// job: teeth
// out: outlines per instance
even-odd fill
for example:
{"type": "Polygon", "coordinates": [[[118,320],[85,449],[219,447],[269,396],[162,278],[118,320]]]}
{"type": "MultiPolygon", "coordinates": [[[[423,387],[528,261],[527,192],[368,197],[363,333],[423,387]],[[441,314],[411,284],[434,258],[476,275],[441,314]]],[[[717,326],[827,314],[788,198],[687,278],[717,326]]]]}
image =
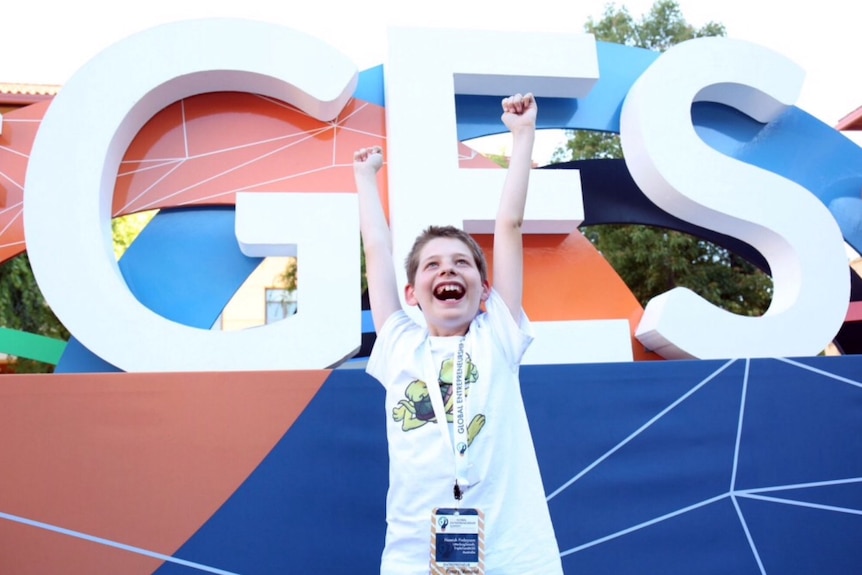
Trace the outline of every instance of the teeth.
{"type": "Polygon", "coordinates": [[[458,298],[465,291],[463,287],[456,284],[446,284],[438,287],[434,290],[434,294],[441,299],[451,299],[458,298]]]}

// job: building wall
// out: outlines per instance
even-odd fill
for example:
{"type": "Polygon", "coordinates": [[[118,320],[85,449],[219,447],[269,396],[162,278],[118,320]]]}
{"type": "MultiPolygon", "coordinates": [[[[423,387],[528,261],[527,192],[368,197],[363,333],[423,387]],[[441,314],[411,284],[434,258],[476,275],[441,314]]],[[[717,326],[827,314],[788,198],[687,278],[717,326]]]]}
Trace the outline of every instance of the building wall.
{"type": "Polygon", "coordinates": [[[260,265],[248,278],[225,308],[215,327],[227,331],[239,330],[264,325],[266,321],[266,288],[282,288],[279,277],[284,271],[290,258],[284,257],[271,257],[263,260],[260,265]]]}

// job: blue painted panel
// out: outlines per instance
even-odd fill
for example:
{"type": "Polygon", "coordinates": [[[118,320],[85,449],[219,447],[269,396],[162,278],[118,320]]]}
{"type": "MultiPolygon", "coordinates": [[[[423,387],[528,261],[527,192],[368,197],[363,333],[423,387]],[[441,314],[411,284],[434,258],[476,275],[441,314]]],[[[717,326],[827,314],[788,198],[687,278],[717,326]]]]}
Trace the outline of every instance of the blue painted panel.
{"type": "MultiPolygon", "coordinates": [[[[862,357],[819,358],[799,362],[778,360],[695,361],[522,367],[522,389],[566,573],[590,573],[686,575],[712,574],[759,575],[761,562],[769,573],[852,573],[862,567],[862,463],[862,418],[858,417],[862,395],[862,357]],[[817,485],[799,486],[799,480],[819,481],[817,485]]],[[[293,427],[227,503],[174,556],[233,573],[258,574],[317,572],[333,574],[376,573],[383,544],[387,463],[382,387],[361,371],[335,371],[293,427]]],[[[166,563],[157,574],[186,575],[188,568],[166,563]]]]}

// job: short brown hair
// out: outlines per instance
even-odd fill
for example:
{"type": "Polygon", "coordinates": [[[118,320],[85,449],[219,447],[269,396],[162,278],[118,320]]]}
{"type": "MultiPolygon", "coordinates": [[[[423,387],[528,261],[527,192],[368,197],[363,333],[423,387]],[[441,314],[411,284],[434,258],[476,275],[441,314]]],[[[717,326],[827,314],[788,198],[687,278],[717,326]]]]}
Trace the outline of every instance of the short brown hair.
{"type": "Polygon", "coordinates": [[[413,285],[419,265],[419,255],[424,246],[432,240],[438,238],[452,238],[462,241],[469,249],[472,255],[483,282],[488,280],[487,264],[483,250],[469,233],[454,226],[432,226],[425,229],[416,239],[405,261],[408,285],[413,285]]]}

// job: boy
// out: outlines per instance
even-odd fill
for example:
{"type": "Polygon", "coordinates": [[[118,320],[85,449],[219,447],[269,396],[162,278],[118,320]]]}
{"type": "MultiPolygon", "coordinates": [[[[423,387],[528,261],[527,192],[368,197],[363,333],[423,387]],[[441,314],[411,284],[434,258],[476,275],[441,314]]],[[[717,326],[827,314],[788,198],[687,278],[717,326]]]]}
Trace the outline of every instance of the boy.
{"type": "Polygon", "coordinates": [[[521,357],[532,339],[528,320],[521,309],[523,254],[521,231],[535,135],[537,105],[532,94],[516,95],[502,100],[502,120],[513,135],[512,155],[501,197],[494,232],[493,289],[487,277],[487,267],[481,249],[468,234],[451,226],[427,228],[417,239],[407,259],[406,303],[421,308],[427,328],[414,323],[402,309],[392,263],[391,235],[378,196],[376,174],[383,162],[380,148],[360,149],[353,155],[371,310],[377,336],[366,370],[385,386],[391,482],[387,498],[387,533],[381,568],[382,575],[427,575],[430,569],[444,573],[447,540],[430,536],[447,527],[452,516],[436,508],[459,509],[458,515],[477,509],[483,516],[484,557],[468,553],[470,569],[464,573],[554,575],[563,573],[520,392],[518,373],[521,357]]]}

